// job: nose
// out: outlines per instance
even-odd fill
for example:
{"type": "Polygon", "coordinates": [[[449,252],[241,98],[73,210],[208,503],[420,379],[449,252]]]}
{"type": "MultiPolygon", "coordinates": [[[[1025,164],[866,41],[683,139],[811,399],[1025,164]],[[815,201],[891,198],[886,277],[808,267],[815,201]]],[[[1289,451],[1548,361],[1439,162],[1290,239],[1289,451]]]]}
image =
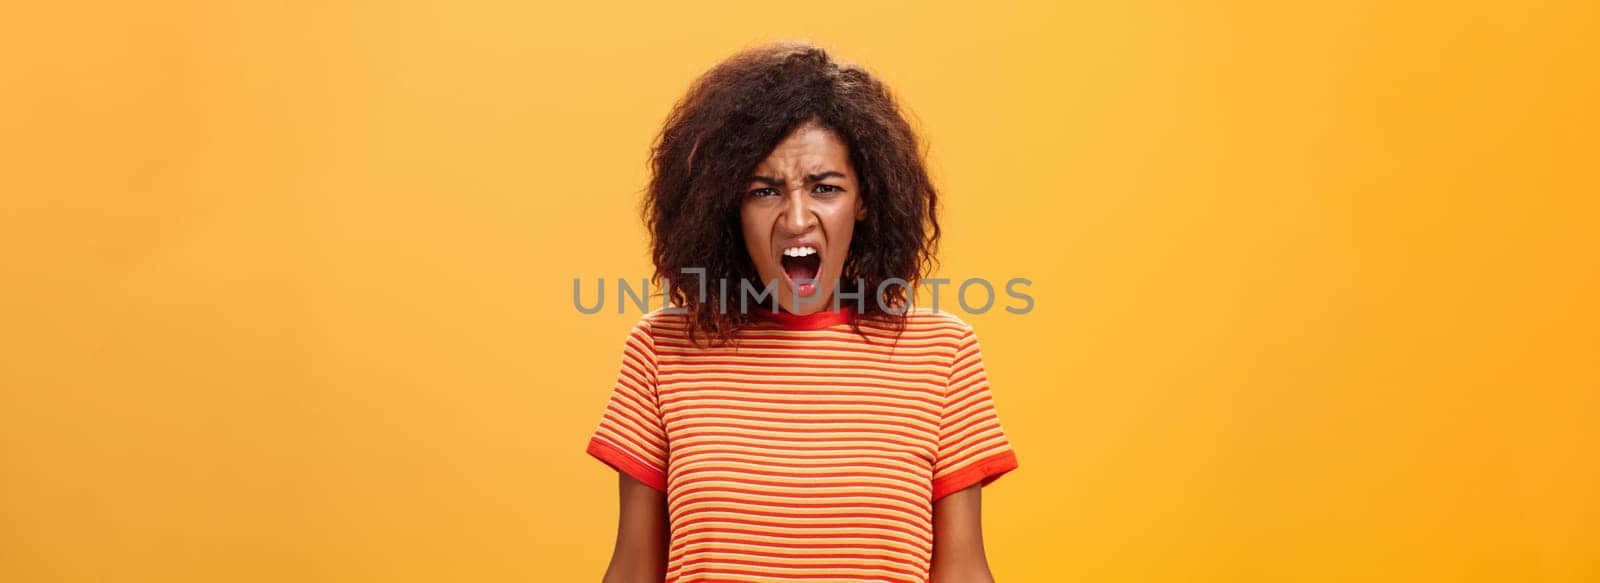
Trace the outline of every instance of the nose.
{"type": "Polygon", "coordinates": [[[807,233],[816,225],[817,221],[810,207],[811,198],[801,189],[791,190],[785,203],[785,213],[781,221],[788,235],[795,236],[807,233]]]}

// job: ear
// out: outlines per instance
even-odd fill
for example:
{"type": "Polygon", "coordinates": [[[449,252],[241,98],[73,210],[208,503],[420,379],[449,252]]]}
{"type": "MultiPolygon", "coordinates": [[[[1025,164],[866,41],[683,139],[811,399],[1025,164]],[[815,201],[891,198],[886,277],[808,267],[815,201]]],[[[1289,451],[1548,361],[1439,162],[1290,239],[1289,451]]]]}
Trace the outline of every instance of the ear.
{"type": "Polygon", "coordinates": [[[867,208],[858,199],[857,206],[855,217],[855,221],[862,221],[866,216],[867,212],[867,208]]]}

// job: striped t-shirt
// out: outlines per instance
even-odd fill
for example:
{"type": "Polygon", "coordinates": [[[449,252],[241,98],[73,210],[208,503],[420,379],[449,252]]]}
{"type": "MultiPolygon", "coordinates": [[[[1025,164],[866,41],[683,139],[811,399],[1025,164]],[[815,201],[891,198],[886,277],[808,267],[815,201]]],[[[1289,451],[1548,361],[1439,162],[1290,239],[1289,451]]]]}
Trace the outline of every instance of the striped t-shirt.
{"type": "Polygon", "coordinates": [[[738,332],[738,346],[696,347],[688,340],[685,316],[658,310],[642,317],[625,340],[620,372],[587,453],[667,495],[670,529],[666,582],[786,580],[927,581],[933,548],[932,503],[941,497],[974,484],[988,484],[1019,465],[999,420],[984,370],[978,341],[971,326],[950,313],[913,309],[896,344],[891,329],[864,319],[860,327],[874,342],[869,344],[851,329],[849,307],[801,316],[764,310],[754,324],[738,332]]]}

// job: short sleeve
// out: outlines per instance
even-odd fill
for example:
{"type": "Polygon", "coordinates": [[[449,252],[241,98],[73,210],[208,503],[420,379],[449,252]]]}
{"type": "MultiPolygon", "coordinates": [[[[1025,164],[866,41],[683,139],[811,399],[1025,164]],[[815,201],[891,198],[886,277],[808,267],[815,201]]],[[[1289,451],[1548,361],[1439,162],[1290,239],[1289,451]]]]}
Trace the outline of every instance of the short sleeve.
{"type": "Polygon", "coordinates": [[[988,485],[1018,466],[1017,458],[1003,430],[985,373],[978,339],[972,328],[963,323],[964,332],[950,367],[941,416],[937,450],[933,474],[932,496],[934,500],[976,484],[988,485]]]}
{"type": "Polygon", "coordinates": [[[598,425],[588,442],[587,453],[610,466],[658,490],[666,492],[666,473],[668,458],[668,446],[656,390],[656,363],[653,339],[647,317],[639,320],[625,340],[619,373],[598,425]]]}

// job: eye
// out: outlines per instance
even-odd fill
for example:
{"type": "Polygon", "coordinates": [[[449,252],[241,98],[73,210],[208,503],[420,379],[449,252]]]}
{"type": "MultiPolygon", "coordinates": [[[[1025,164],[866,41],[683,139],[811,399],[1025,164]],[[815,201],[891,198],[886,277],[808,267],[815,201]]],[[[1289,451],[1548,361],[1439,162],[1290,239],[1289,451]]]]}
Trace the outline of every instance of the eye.
{"type": "Polygon", "coordinates": [[[826,184],[819,184],[814,187],[813,192],[818,194],[842,191],[843,189],[834,185],[826,184]]]}
{"type": "Polygon", "coordinates": [[[750,197],[756,198],[776,195],[776,190],[767,186],[766,188],[760,188],[752,190],[748,193],[750,197]]]}

